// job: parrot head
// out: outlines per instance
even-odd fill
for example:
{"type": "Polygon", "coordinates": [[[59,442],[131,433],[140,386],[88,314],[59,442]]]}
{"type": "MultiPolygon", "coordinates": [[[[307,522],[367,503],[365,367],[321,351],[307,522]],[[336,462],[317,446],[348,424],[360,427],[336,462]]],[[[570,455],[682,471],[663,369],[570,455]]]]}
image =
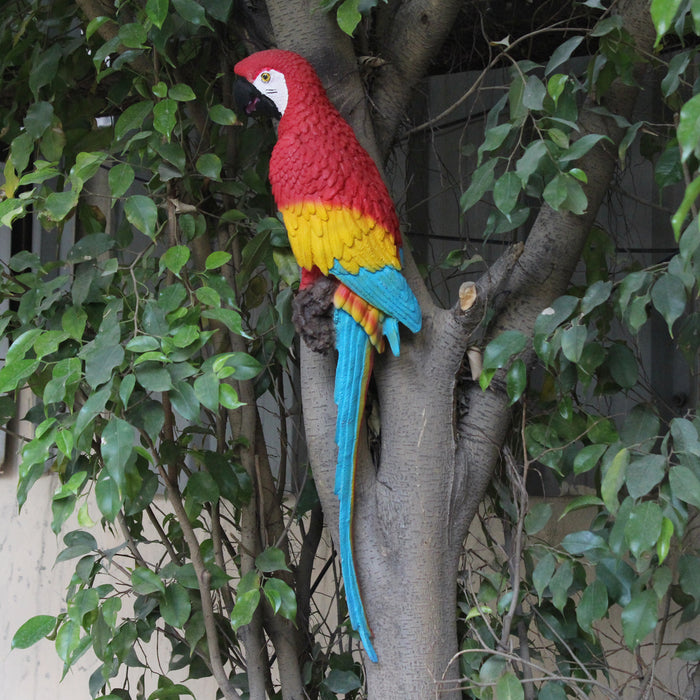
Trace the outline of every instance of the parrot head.
{"type": "Polygon", "coordinates": [[[325,94],[319,79],[311,65],[302,57],[293,52],[276,49],[270,49],[253,54],[235,64],[234,71],[239,77],[234,87],[234,97],[238,111],[250,116],[270,116],[281,120],[291,103],[300,98],[310,100],[320,93],[325,94]]]}

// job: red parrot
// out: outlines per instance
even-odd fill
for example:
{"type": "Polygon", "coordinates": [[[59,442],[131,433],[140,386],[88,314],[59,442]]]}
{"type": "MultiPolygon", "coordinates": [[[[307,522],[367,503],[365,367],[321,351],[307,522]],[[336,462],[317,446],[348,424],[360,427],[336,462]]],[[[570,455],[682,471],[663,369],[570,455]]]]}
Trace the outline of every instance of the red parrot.
{"type": "Polygon", "coordinates": [[[340,504],[339,527],[341,565],[351,623],[360,636],[370,660],[377,661],[359,589],[352,550],[353,493],[358,439],[374,352],[383,350],[385,336],[395,356],[399,354],[399,321],[416,334],[422,325],[421,309],[401,270],[401,239],[395,207],[375,163],[356,138],[355,133],[331,103],[317,74],[307,60],[292,52],[273,49],[256,53],[237,63],[234,71],[246,82],[238,81],[236,88],[237,101],[248,115],[262,114],[279,118],[277,141],[270,158],[269,173],[273,196],[284,220],[293,253],[302,270],[301,289],[310,286],[322,275],[337,281],[334,296],[335,345],[338,352],[334,397],[338,408],[336,427],[337,459],[335,489],[340,504]]]}

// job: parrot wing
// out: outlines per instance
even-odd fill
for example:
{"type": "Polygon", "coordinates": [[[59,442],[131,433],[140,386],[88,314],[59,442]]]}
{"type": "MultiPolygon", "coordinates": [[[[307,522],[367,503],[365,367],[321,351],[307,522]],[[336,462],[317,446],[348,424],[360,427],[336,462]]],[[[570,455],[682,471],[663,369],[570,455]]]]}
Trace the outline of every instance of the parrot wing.
{"type": "Polygon", "coordinates": [[[422,320],[420,307],[400,269],[401,265],[395,235],[369,217],[347,207],[316,202],[303,202],[282,208],[282,213],[293,252],[301,267],[310,270],[316,267],[325,275],[332,274],[359,296],[382,312],[387,318],[383,320],[384,333],[388,338],[394,354],[398,354],[398,328],[394,319],[398,320],[414,332],[420,331],[422,320]]]}

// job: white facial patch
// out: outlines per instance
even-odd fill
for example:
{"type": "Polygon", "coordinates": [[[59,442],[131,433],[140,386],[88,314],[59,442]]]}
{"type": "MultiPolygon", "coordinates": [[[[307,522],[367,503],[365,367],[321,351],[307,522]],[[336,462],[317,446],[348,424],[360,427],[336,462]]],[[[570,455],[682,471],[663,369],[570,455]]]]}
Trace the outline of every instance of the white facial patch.
{"type": "Polygon", "coordinates": [[[288,99],[288,92],[284,75],[280,72],[273,69],[262,71],[254,80],[253,85],[264,95],[270,98],[274,103],[281,115],[283,115],[287,105],[288,99]]]}

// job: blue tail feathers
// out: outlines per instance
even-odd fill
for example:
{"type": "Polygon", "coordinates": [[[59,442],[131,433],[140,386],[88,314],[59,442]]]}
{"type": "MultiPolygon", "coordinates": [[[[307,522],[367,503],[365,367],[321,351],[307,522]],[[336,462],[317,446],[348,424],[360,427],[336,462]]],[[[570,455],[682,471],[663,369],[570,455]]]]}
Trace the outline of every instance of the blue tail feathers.
{"type": "Polygon", "coordinates": [[[364,409],[366,391],[372,367],[373,351],[369,338],[363,328],[343,309],[335,311],[336,346],[338,353],[334,395],[338,410],[336,429],[336,442],[338,446],[338,458],[336,470],[335,491],[340,503],[339,526],[339,544],[342,572],[351,624],[359,634],[369,658],[376,663],[377,657],[371,641],[371,634],[362,601],[354,563],[352,534],[353,518],[354,483],[359,431],[364,409]]]}

